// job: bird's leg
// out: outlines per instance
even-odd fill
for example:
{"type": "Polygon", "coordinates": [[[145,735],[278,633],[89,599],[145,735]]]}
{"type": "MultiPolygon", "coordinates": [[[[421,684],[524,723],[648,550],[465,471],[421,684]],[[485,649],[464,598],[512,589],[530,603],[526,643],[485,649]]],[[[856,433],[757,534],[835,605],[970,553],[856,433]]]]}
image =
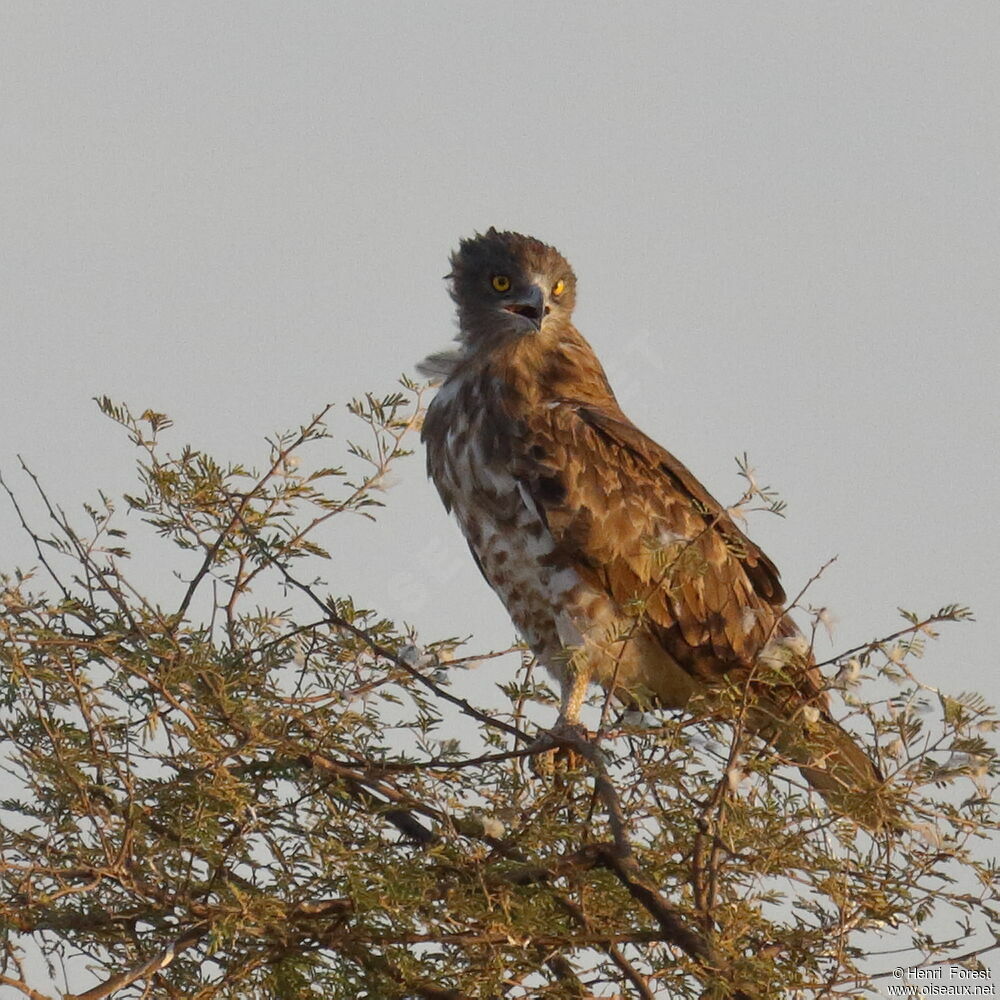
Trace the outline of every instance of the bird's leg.
{"type": "Polygon", "coordinates": [[[554,771],[556,758],[564,758],[571,768],[579,766],[582,758],[588,758],[593,751],[591,744],[591,734],[578,720],[590,680],[590,670],[580,668],[571,661],[562,665],[559,674],[561,697],[559,716],[551,729],[544,731],[528,749],[535,755],[536,762],[534,768],[538,774],[554,771]]]}
{"type": "Polygon", "coordinates": [[[590,682],[590,671],[570,660],[563,666],[560,676],[561,700],[559,717],[554,728],[558,730],[580,730],[579,716],[590,682]]]}

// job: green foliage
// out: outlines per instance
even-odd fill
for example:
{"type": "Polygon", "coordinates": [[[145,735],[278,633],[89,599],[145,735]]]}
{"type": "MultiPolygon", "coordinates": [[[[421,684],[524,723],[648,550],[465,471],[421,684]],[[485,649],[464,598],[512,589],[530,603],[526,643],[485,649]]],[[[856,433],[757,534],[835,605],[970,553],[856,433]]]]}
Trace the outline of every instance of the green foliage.
{"type": "MultiPolygon", "coordinates": [[[[352,403],[372,440],[347,446],[355,469],[304,466],[326,436],[322,413],[295,432],[275,437],[262,472],[218,462],[190,446],[171,457],[159,443],[169,419],[99,400],[139,450],[139,490],[125,498],[129,509],[178,550],[183,585],[174,599],[142,592],[132,579],[121,517],[107,496],[86,509],[83,534],[38,490],[49,533],[38,532],[10,493],[36,548],[38,569],[4,576],[0,625],[0,729],[7,771],[0,898],[6,950],[0,981],[38,999],[57,995],[42,985],[30,994],[21,958],[26,947],[63,966],[77,996],[305,999],[497,997],[856,997],[896,965],[972,957],[996,939],[998,870],[983,858],[985,839],[996,827],[991,783],[998,770],[987,738],[997,720],[978,694],[945,695],[921,682],[910,668],[937,624],[969,617],[956,606],[926,617],[905,613],[905,628],[838,656],[844,698],[890,781],[904,829],[874,836],[827,812],[776,755],[709,717],[626,714],[588,743],[568,741],[555,768],[536,766],[531,706],[552,696],[528,657],[454,657],[455,640],[424,643],[343,595],[328,595],[312,574],[326,557],[315,530],[332,517],[375,514],[380,485],[419,422],[419,391],[406,382],[401,393],[352,403]],[[498,702],[475,706],[457,692],[471,668],[500,679],[498,702]],[[859,697],[863,679],[880,697],[859,697]]],[[[779,505],[743,462],[749,499],[779,505]]]]}

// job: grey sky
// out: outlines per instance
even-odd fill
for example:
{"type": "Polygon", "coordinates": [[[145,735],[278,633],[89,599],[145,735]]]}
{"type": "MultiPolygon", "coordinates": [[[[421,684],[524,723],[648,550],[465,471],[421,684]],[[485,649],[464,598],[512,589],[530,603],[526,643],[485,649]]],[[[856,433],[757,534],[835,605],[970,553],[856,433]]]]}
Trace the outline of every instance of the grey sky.
{"type": "MultiPolygon", "coordinates": [[[[441,279],[458,238],[495,223],[558,245],[580,277],[578,326],[607,362],[626,412],[728,502],[740,495],[732,456],[744,452],[790,504],[787,520],[756,518],[749,531],[777,562],[793,594],[831,554],[840,558],[810,594],[839,620],[830,653],[895,628],[897,604],[924,611],[954,600],[973,605],[979,623],[950,629],[925,659],[928,680],[997,697],[997,426],[1000,239],[1000,3],[983,2],[525,3],[52,3],[7,1],[0,12],[0,318],[5,360],[0,467],[19,487],[14,455],[20,451],[65,506],[132,486],[132,453],[124,438],[89,401],[97,393],[168,412],[177,422],[167,441],[202,445],[223,459],[260,461],[264,435],[365,390],[390,391],[398,374],[452,337],[451,305],[441,279]]],[[[416,457],[400,466],[383,523],[325,539],[339,554],[329,582],[366,606],[413,621],[426,638],[473,631],[482,647],[506,642],[513,630],[443,513],[416,457]]],[[[0,506],[6,566],[29,559],[6,506],[0,506]]]]}

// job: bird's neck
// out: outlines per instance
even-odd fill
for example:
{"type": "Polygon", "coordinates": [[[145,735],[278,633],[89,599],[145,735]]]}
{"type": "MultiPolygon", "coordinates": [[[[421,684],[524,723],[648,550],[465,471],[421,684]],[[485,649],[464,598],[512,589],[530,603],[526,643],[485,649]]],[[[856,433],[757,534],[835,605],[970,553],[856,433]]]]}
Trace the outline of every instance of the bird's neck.
{"type": "Polygon", "coordinates": [[[567,400],[616,408],[617,404],[602,367],[590,346],[573,326],[566,324],[551,329],[545,328],[538,333],[521,337],[503,345],[485,360],[488,371],[524,402],[530,405],[541,405],[559,400],[567,400]]]}

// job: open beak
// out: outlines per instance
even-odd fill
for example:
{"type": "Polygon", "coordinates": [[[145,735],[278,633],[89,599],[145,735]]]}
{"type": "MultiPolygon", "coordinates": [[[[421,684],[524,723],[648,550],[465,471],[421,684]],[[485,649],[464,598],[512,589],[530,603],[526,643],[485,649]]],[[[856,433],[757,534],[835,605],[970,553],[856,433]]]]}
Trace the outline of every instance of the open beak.
{"type": "Polygon", "coordinates": [[[545,312],[544,295],[540,287],[533,285],[524,296],[503,306],[506,311],[525,317],[531,322],[536,331],[540,330],[545,312]]]}

